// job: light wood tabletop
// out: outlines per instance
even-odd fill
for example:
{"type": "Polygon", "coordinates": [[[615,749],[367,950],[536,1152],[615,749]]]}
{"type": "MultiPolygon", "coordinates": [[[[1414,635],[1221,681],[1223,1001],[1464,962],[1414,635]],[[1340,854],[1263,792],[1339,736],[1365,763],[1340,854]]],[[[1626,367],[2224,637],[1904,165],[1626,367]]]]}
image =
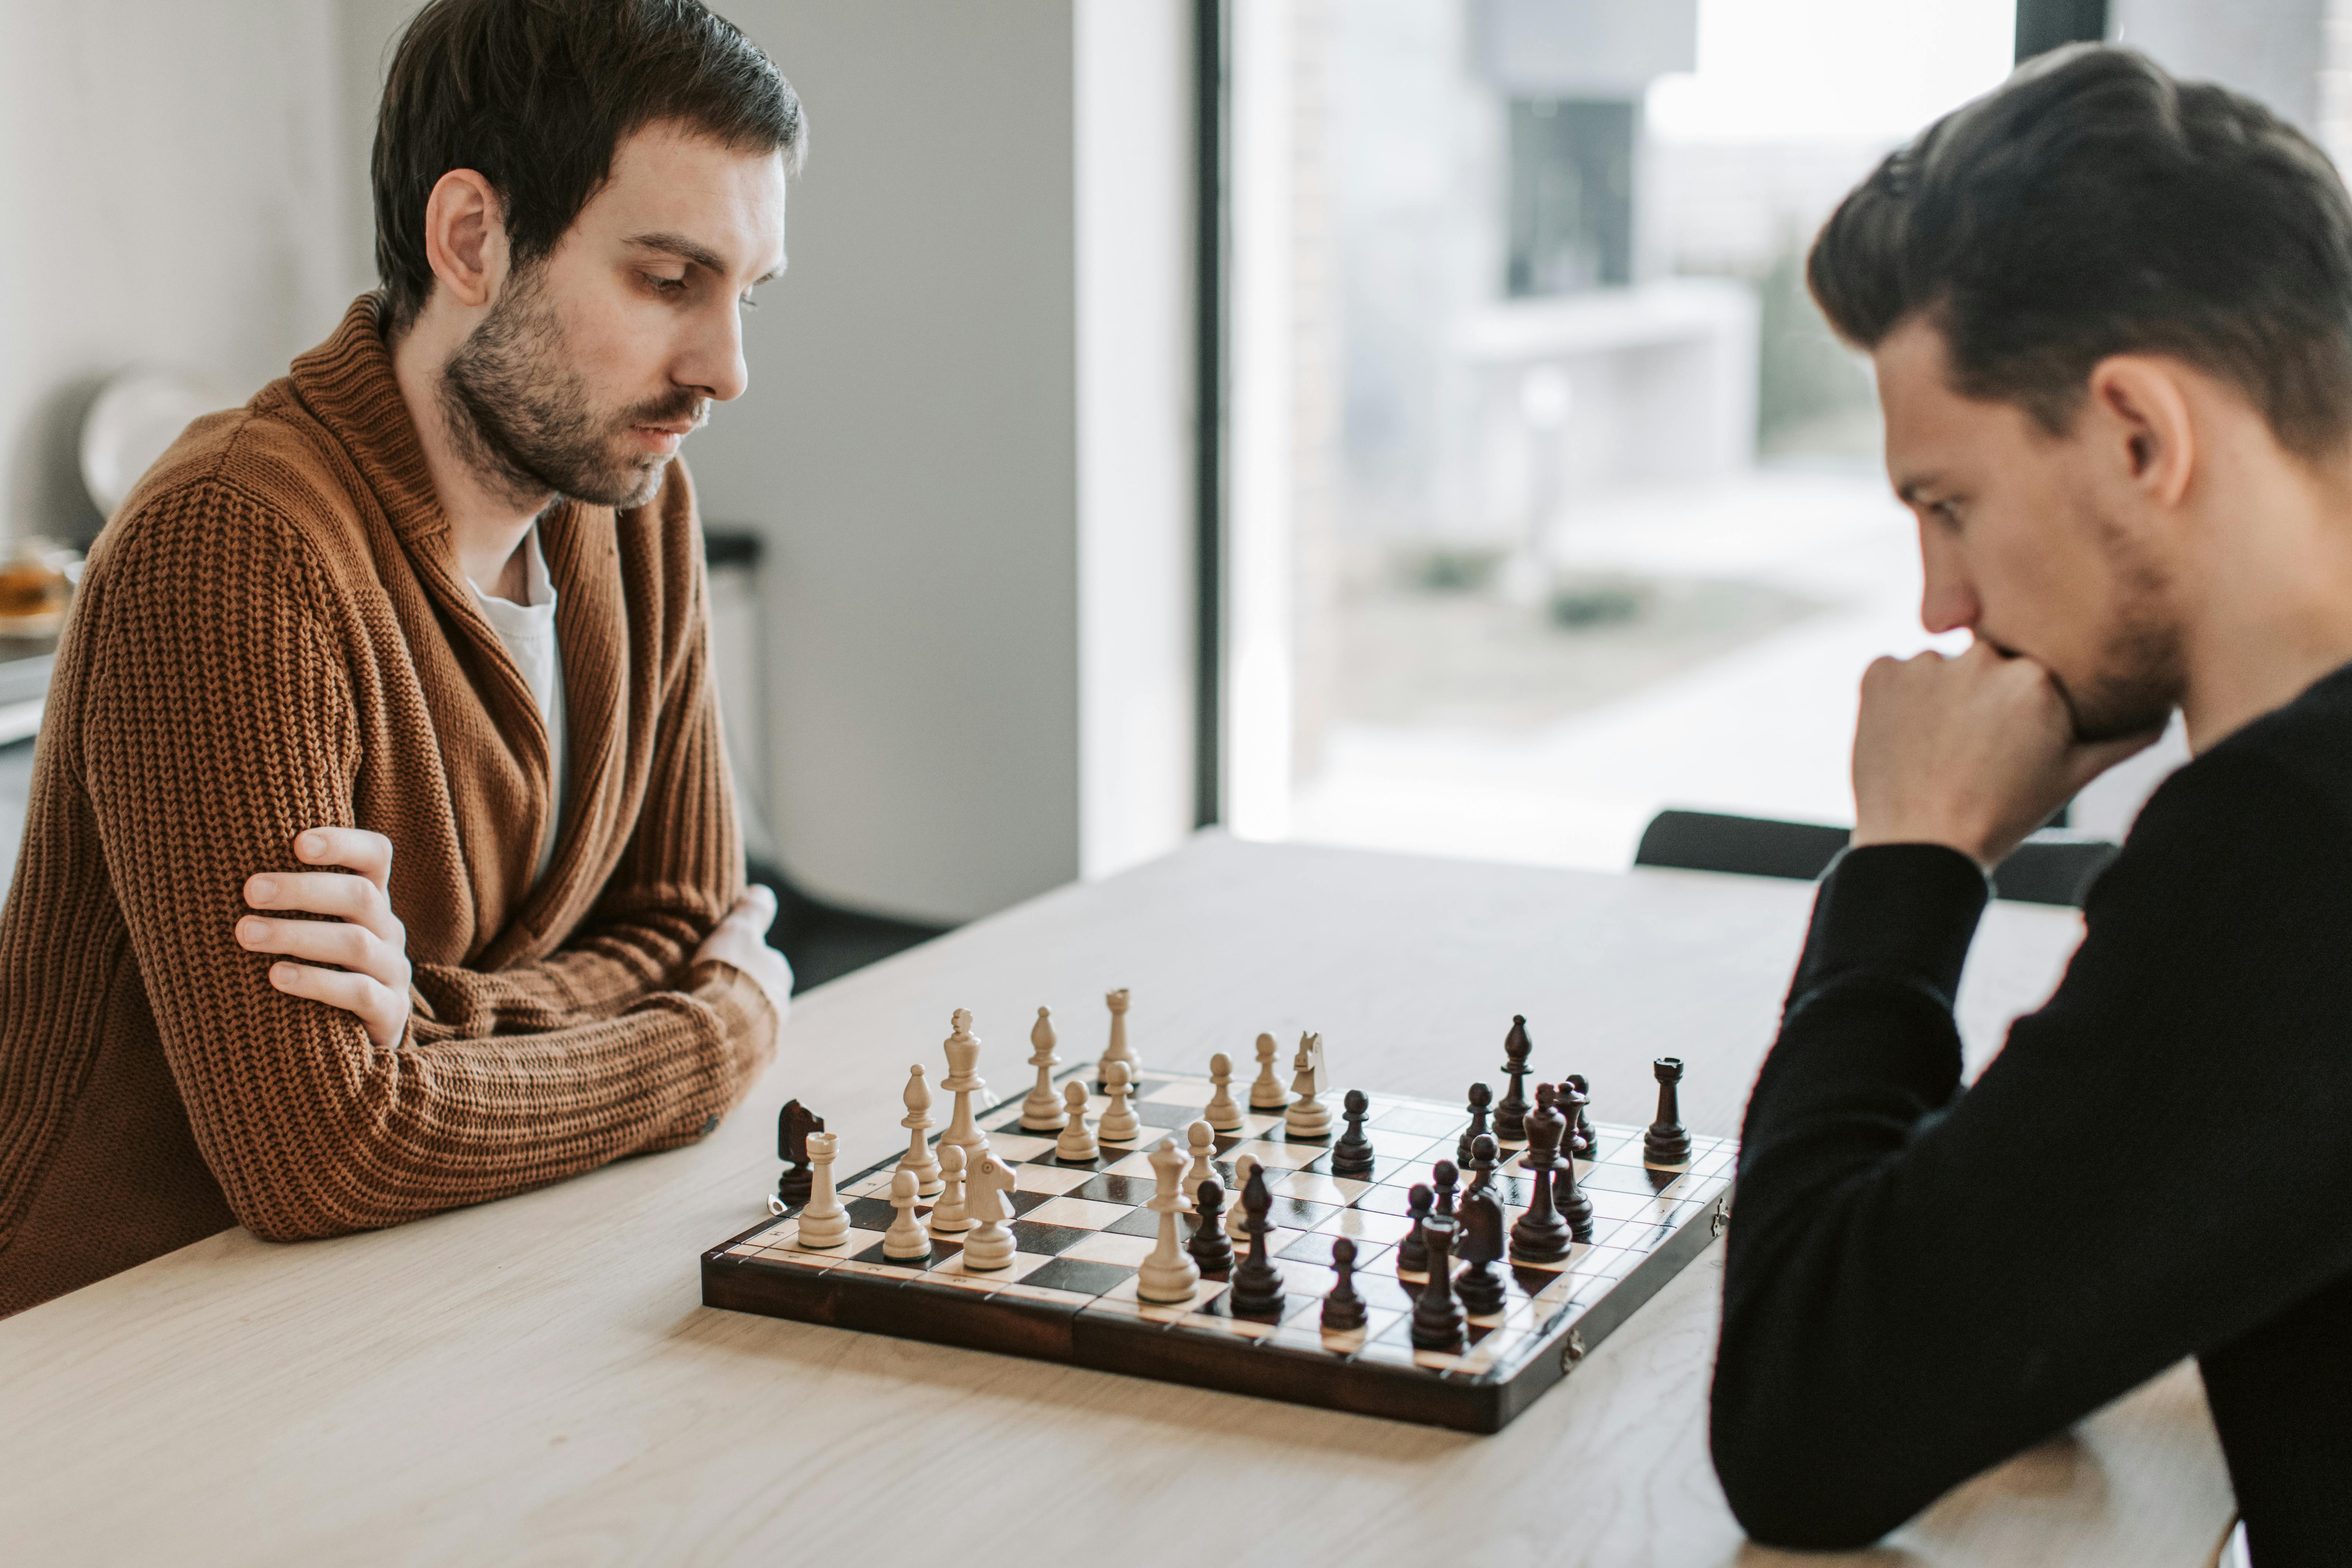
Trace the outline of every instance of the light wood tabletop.
{"type": "MultiPolygon", "coordinates": [[[[231,1231],[0,1324],[0,1559],[31,1563],[419,1564],[1036,1562],[1318,1563],[1714,1564],[1781,1560],[1742,1542],[1706,1458],[1706,1394],[1721,1271],[1715,1247],[1502,1435],[1482,1437],[702,1308],[698,1255],[764,1215],[778,1105],[795,1095],[824,1114],[854,1165],[896,1144],[908,1063],[934,1063],[953,1007],[973,1009],[995,1093],[1019,1092],[1034,1008],[1054,1006],[1067,1061],[1099,1048],[1104,991],[1131,986],[1130,1040],[1147,1062],[1245,1054],[1256,1031],[1321,1030],[1336,1081],[1447,1100],[1496,1071],[1512,1013],[1528,1015],[1540,1073],[1585,1072],[1598,1119],[1646,1121],[1654,1057],[1685,1058],[1684,1116],[1699,1131],[1729,1134],[1774,1026],[1812,893],[1802,885],[1672,871],[1601,875],[1240,843],[1209,833],[1171,857],[1106,882],[1064,889],[810,994],[797,1004],[772,1072],[711,1139],[520,1197],[360,1237],[278,1247],[231,1231]]],[[[1930,1564],[2209,1564],[2233,1510],[2200,1384],[2186,1364],[2056,1439],[1959,1489],[1877,1551],[1835,1561],[1930,1564]]],[[[2074,912],[2000,903],[1987,917],[1963,988],[1963,1027],[1975,1062],[2053,985],[2080,932],[2074,912]]]]}

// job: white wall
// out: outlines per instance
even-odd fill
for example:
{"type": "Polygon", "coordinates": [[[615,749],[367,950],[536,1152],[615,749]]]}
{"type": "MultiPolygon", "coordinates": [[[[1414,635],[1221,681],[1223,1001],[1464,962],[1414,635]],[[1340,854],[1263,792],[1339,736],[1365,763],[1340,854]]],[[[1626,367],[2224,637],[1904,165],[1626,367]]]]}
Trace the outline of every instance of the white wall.
{"type": "Polygon", "coordinates": [[[88,534],[100,521],[79,485],[75,456],[79,419],[99,380],[134,362],[181,366],[216,383],[230,401],[248,395],[331,330],[349,296],[336,30],[331,7],[307,0],[0,0],[0,532],[88,534]]]}
{"type": "Polygon", "coordinates": [[[2307,132],[2317,136],[2320,129],[2320,72],[2325,55],[2322,27],[2329,0],[2113,0],[2108,34],[2114,40],[2141,50],[2181,78],[2216,81],[2256,98],[2307,132]]]}

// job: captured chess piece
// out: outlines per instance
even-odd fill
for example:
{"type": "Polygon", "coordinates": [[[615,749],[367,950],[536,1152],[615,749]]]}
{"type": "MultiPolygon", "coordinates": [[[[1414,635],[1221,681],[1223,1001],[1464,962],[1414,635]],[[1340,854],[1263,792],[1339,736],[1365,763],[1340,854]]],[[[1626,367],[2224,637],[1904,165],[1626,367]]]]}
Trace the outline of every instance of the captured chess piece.
{"type": "Polygon", "coordinates": [[[1240,1199],[1246,1191],[1251,1176],[1259,1171],[1259,1163],[1255,1156],[1244,1152],[1235,1157],[1234,1168],[1233,1202],[1227,1215],[1225,1230],[1230,1240],[1246,1246],[1249,1239],[1246,1210],[1240,1199]]]}
{"type": "Polygon", "coordinates": [[[1423,1225],[1429,1258],[1428,1278],[1417,1295],[1411,1321],[1410,1342],[1415,1349],[1433,1352],[1456,1351],[1463,1345],[1466,1327],[1464,1310],[1454,1292],[1451,1278],[1451,1257],[1457,1233],[1457,1222],[1449,1216],[1432,1215],[1423,1225]]]}
{"type": "Polygon", "coordinates": [[[1370,1175],[1375,1166],[1374,1148],[1363,1131],[1363,1122],[1370,1108],[1368,1099],[1360,1089],[1349,1089],[1342,1100],[1346,1126],[1343,1134],[1332,1146],[1328,1170],[1334,1176],[1359,1177],[1370,1175]]]}
{"type": "Polygon", "coordinates": [[[1460,1251],[1466,1267],[1454,1282],[1463,1308],[1472,1316],[1494,1316],[1504,1311],[1507,1294],[1504,1279],[1491,1267],[1504,1251],[1504,1220],[1502,1205],[1491,1190],[1476,1189],[1466,1192],[1460,1204],[1460,1251]]]}
{"type": "Polygon", "coordinates": [[[1090,1130],[1086,1115],[1088,1100],[1086,1088],[1080,1080],[1074,1079],[1065,1085],[1064,1093],[1066,1109],[1066,1122],[1055,1142],[1055,1157],[1058,1162],[1075,1164],[1093,1164],[1098,1160],[1100,1151],[1094,1132],[1090,1130]]]}
{"type": "Polygon", "coordinates": [[[1513,1258],[1532,1263],[1554,1262],[1569,1254],[1571,1230],[1556,1208],[1554,1199],[1556,1173],[1565,1163],[1558,1151],[1570,1124],[1546,1085],[1538,1088],[1537,1109],[1528,1120],[1529,1145],[1521,1162],[1529,1174],[1530,1197],[1528,1208],[1510,1227],[1510,1248],[1513,1258]]]}
{"type": "Polygon", "coordinates": [[[1484,1083],[1475,1083],[1468,1088],[1467,1109],[1470,1119],[1469,1124],[1458,1140],[1456,1154],[1457,1163],[1467,1164],[1476,1138],[1488,1133],[1488,1117],[1492,1096],[1488,1086],[1484,1083]]]}
{"type": "Polygon", "coordinates": [[[1571,1087],[1580,1097],[1574,1115],[1573,1135],[1570,1144],[1562,1151],[1589,1161],[1596,1157],[1597,1136],[1584,1107],[1589,1101],[1590,1085],[1583,1074],[1569,1074],[1562,1079],[1561,1095],[1565,1106],[1566,1090],[1571,1087]]]}
{"type": "Polygon", "coordinates": [[[778,1153],[785,1164],[778,1184],[776,1197],[786,1208],[808,1204],[812,1192],[812,1176],[807,1142],[810,1134],[824,1131],[824,1121],[795,1100],[788,1101],[780,1112],[778,1129],[778,1153]]]}
{"type": "Polygon", "coordinates": [[[974,1094],[985,1095],[987,1085],[975,1072],[982,1044],[971,1031],[972,1016],[967,1009],[956,1009],[951,1016],[951,1033],[943,1045],[950,1073],[940,1081],[940,1089],[955,1096],[950,1124],[940,1139],[940,1146],[954,1145],[964,1149],[967,1172],[977,1168],[980,1157],[990,1148],[985,1134],[976,1125],[972,1110],[974,1094]]]}
{"type": "Polygon", "coordinates": [[[1419,1275],[1427,1268],[1426,1239],[1423,1229],[1433,1210],[1433,1190],[1426,1184],[1415,1184],[1408,1191],[1408,1216],[1412,1223],[1406,1236],[1399,1244],[1397,1264],[1400,1272],[1419,1275]]]}
{"type": "Polygon", "coordinates": [[[1139,1119],[1128,1102],[1131,1091],[1129,1070],[1124,1062],[1113,1060],[1104,1066],[1104,1090],[1109,1101],[1097,1123],[1097,1136],[1104,1143],[1130,1143],[1138,1137],[1140,1128],[1139,1119]]]}
{"type": "Polygon", "coordinates": [[[969,1207],[977,1226],[965,1236],[961,1260],[965,1270],[989,1272],[1011,1266],[1017,1247],[1007,1224],[1014,1215],[1007,1195],[1014,1189],[1015,1174],[1004,1163],[986,1153],[970,1183],[969,1207]]]}
{"type": "Polygon", "coordinates": [[[1032,1033],[1033,1053],[1028,1061],[1037,1071],[1034,1084],[1024,1100],[1019,1123],[1022,1131],[1038,1133],[1061,1131],[1066,1120],[1062,1100],[1052,1086],[1052,1070],[1061,1060],[1055,1053],[1056,1039],[1047,1007],[1040,1006],[1032,1033]]]}
{"type": "Polygon", "coordinates": [[[958,1236],[971,1230],[975,1223],[969,1211],[966,1194],[967,1163],[961,1146],[943,1143],[939,1152],[943,1187],[934,1205],[929,1220],[933,1232],[948,1236],[958,1236]]]}
{"type": "Polygon", "coordinates": [[[1214,1132],[1205,1121],[1194,1121],[1187,1129],[1187,1138],[1192,1163],[1182,1180],[1182,1191],[1187,1204],[1194,1202],[1199,1186],[1215,1176],[1212,1158],[1214,1132]]]}
{"type": "Polygon", "coordinates": [[[1284,1279],[1267,1255],[1268,1237],[1274,1227],[1267,1216],[1272,1203],[1263,1169],[1253,1169],[1240,1201],[1249,1236],[1249,1253],[1232,1274],[1231,1305],[1235,1315],[1256,1317],[1277,1317],[1284,1304],[1284,1279]]]}
{"type": "Polygon", "coordinates": [[[915,1175],[919,1196],[936,1196],[941,1185],[939,1165],[927,1139],[927,1131],[935,1122],[929,1113],[932,1101],[920,1063],[910,1067],[910,1078],[903,1097],[908,1113],[899,1124],[909,1131],[909,1145],[896,1169],[915,1175]]]}
{"type": "Polygon", "coordinates": [[[1225,1133],[1240,1132],[1245,1126],[1244,1111],[1230,1091],[1234,1068],[1231,1058],[1223,1053],[1214,1053],[1211,1058],[1210,1074],[1213,1093],[1203,1111],[1203,1118],[1215,1131],[1225,1133]]]}
{"type": "Polygon", "coordinates": [[[1289,1100],[1276,1074],[1275,1064],[1277,1047],[1275,1038],[1270,1033],[1261,1033],[1256,1038],[1255,1049],[1258,1066],[1258,1073],[1250,1089],[1249,1102],[1252,1110],[1286,1110],[1289,1100]]]}
{"type": "Polygon", "coordinates": [[[1141,1068],[1140,1059],[1130,1047],[1127,1038],[1126,1018],[1129,1005],[1129,991],[1123,988],[1106,994],[1106,1003],[1110,1014],[1109,1033],[1106,1047],[1097,1064],[1097,1088],[1108,1093],[1109,1068],[1116,1061],[1126,1068],[1130,1085],[1139,1079],[1141,1068]]]}
{"type": "Polygon", "coordinates": [[[1494,1109],[1494,1134],[1501,1143],[1525,1141],[1525,1119],[1530,1107],[1524,1092],[1524,1079],[1528,1070],[1531,1043],[1526,1030],[1526,1017],[1515,1015],[1504,1046],[1507,1059],[1502,1068],[1508,1079],[1507,1090],[1494,1109]]]}
{"type": "Polygon", "coordinates": [[[1318,1099],[1328,1086],[1323,1043],[1319,1034],[1303,1033],[1293,1062],[1294,1073],[1291,1089],[1301,1097],[1286,1108],[1285,1119],[1286,1134],[1292,1139],[1321,1139],[1328,1136],[1331,1121],[1329,1110],[1318,1099]]]}
{"type": "MultiPolygon", "coordinates": [[[[1550,1184],[1553,1205],[1577,1243],[1591,1244],[1594,1237],[1594,1205],[1579,1186],[1573,1155],[1561,1158],[1553,1173],[1550,1184]]],[[[1557,1108],[1565,1123],[1583,1121],[1586,1095],[1573,1077],[1561,1084],[1557,1108]]]]}
{"type": "Polygon", "coordinates": [[[1136,1291],[1139,1300],[1163,1304],[1190,1301],[1200,1281],[1200,1269],[1180,1241],[1180,1215],[1185,1205],[1179,1184],[1187,1162],[1171,1139],[1163,1137],[1149,1155],[1156,1180],[1156,1192],[1145,1206],[1158,1216],[1156,1247],[1139,1267],[1136,1291]]]}
{"type": "Polygon", "coordinates": [[[833,1169],[838,1136],[822,1131],[808,1134],[807,1148],[812,1168],[812,1196],[798,1219],[797,1240],[802,1247],[822,1248],[840,1246],[846,1240],[851,1227],[846,1211],[836,1194],[833,1169]]]}
{"type": "Polygon", "coordinates": [[[898,1214],[882,1238],[883,1256],[893,1261],[908,1262],[927,1259],[931,1254],[931,1238],[915,1215],[919,1201],[919,1178],[911,1170],[901,1169],[894,1173],[889,1201],[898,1214]]]}
{"type": "Polygon", "coordinates": [[[1194,1196],[1196,1220],[1187,1249],[1202,1275],[1226,1274],[1234,1267],[1234,1258],[1231,1240],[1220,1221],[1225,1194],[1222,1186],[1213,1179],[1202,1183],[1194,1196]]]}
{"type": "Polygon", "coordinates": [[[1659,1089],[1656,1118],[1644,1135],[1645,1163],[1658,1166],[1680,1165],[1689,1160],[1692,1142],[1679,1117],[1678,1086],[1684,1072],[1684,1063],[1677,1058],[1660,1058],[1654,1063],[1654,1071],[1659,1089]]]}
{"type": "Polygon", "coordinates": [[[1366,1304],[1352,1284],[1357,1253],[1355,1242],[1344,1237],[1333,1241],[1332,1266],[1338,1279],[1323,1301],[1320,1316],[1321,1328],[1328,1332],[1349,1332],[1364,1329],[1368,1320],[1366,1304]]]}

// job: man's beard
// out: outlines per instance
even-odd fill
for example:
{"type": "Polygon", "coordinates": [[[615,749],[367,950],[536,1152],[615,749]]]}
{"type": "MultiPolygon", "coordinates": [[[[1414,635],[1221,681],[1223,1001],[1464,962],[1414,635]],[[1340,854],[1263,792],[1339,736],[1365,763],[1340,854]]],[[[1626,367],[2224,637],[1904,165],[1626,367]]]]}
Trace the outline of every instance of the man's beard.
{"type": "Polygon", "coordinates": [[[2119,739],[2162,729],[2185,692],[2186,674],[2179,630],[2168,617],[2169,583],[2163,573],[2113,522],[2102,518],[2098,524],[2116,584],[2115,618],[2092,671],[2072,685],[2053,676],[2072,714],[2077,741],[2089,743],[2119,739]]]}
{"type": "Polygon", "coordinates": [[[461,451],[484,477],[520,501],[554,493],[621,510],[644,505],[659,490],[667,457],[629,450],[623,445],[633,427],[702,419],[706,402],[683,387],[614,413],[598,410],[567,353],[561,322],[531,268],[512,274],[510,287],[443,369],[439,399],[446,429],[461,451]]]}

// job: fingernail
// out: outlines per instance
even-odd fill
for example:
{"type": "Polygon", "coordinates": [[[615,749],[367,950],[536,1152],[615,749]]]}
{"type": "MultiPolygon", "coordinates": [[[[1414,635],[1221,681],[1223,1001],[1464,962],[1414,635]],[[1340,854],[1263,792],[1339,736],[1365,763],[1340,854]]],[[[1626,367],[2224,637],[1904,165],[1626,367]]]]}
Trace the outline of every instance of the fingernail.
{"type": "Polygon", "coordinates": [[[239,940],[250,943],[262,940],[265,929],[260,921],[250,920],[239,921],[237,933],[239,940]]]}
{"type": "Polygon", "coordinates": [[[274,879],[267,877],[255,877],[249,884],[249,898],[256,901],[267,901],[274,899],[278,890],[274,879]]]}
{"type": "Polygon", "coordinates": [[[322,836],[315,833],[305,833],[300,837],[299,849],[302,854],[314,858],[326,852],[326,847],[322,836]]]}

